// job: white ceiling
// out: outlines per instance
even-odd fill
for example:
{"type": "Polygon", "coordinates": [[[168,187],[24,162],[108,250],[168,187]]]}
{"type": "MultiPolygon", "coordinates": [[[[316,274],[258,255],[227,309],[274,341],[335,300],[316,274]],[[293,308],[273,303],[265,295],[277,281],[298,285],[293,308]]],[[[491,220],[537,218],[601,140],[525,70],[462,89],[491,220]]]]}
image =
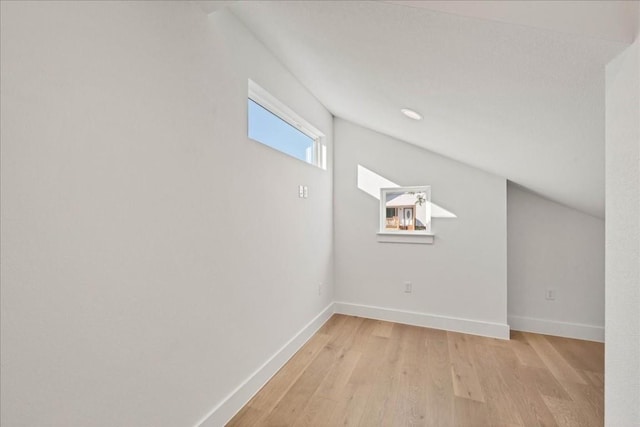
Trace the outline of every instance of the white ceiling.
{"type": "Polygon", "coordinates": [[[473,2],[474,6],[444,2],[361,2],[349,1],[233,2],[230,8],[333,114],[351,121],[507,178],[543,196],[599,217],[604,217],[604,65],[629,44],[638,7],[624,2],[552,2],[563,5],[553,19],[548,17],[554,8],[547,3],[537,15],[521,2],[473,2]],[[401,107],[416,109],[425,117],[421,122],[414,122],[399,113],[401,107]],[[621,20],[631,10],[634,20],[621,20]],[[586,4],[601,4],[599,9],[586,4]],[[506,8],[496,3],[510,3],[506,8]]]}
{"type": "Polygon", "coordinates": [[[432,10],[465,16],[527,26],[559,32],[628,43],[632,43],[636,35],[638,21],[637,17],[638,5],[638,0],[616,1],[612,0],[602,1],[570,1],[548,0],[522,1],[488,0],[428,0],[388,0],[388,2],[401,5],[426,8],[432,10]]]}

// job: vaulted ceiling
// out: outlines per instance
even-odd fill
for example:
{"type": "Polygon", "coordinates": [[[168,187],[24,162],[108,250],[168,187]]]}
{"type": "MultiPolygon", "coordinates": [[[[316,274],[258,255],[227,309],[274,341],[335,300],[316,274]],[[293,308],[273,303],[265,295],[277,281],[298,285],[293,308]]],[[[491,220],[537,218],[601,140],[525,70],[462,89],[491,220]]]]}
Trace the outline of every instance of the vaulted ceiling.
{"type": "Polygon", "coordinates": [[[260,2],[231,2],[229,7],[334,115],[504,177],[545,197],[599,217],[604,217],[605,65],[631,42],[636,30],[637,2],[427,2],[405,1],[380,2],[286,1],[260,2]],[[412,121],[399,113],[404,106],[423,114],[423,121],[412,121]]]}

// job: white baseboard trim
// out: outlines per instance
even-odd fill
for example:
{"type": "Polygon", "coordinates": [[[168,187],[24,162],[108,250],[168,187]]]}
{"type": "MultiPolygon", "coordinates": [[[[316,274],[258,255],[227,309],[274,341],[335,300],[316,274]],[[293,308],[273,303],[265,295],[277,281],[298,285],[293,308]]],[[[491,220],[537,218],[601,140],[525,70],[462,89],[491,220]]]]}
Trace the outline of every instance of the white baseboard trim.
{"type": "Polygon", "coordinates": [[[341,302],[335,302],[335,312],[337,313],[412,325],[432,328],[490,337],[502,339],[509,339],[510,330],[509,325],[505,324],[436,315],[424,313],[379,307],[341,302]]]}
{"type": "Polygon", "coordinates": [[[195,425],[198,427],[217,427],[224,426],[281,368],[321,327],[334,313],[334,303],[332,302],[274,354],[242,383],[217,405],[201,420],[195,425]]]}
{"type": "Polygon", "coordinates": [[[604,342],[604,327],[582,324],[555,321],[551,320],[509,315],[508,320],[511,329],[521,331],[572,338],[600,342],[604,342]]]}

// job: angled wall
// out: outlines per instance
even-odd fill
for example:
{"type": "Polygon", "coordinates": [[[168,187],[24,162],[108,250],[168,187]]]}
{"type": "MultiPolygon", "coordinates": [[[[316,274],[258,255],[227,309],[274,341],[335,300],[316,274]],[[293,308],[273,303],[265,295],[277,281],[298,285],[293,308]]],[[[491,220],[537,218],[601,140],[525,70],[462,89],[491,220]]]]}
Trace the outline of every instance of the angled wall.
{"type": "Polygon", "coordinates": [[[508,259],[508,307],[509,323],[512,329],[598,341],[604,341],[604,220],[548,200],[509,182],[507,189],[508,259]],[[546,290],[554,291],[553,299],[547,299],[546,290]]]}
{"type": "Polygon", "coordinates": [[[337,309],[345,312],[467,332],[508,338],[507,314],[506,197],[506,183],[504,179],[337,118],[334,123],[336,147],[335,160],[334,193],[336,292],[337,309]],[[379,200],[358,187],[359,165],[399,185],[432,185],[432,201],[455,214],[458,218],[434,218],[433,223],[434,245],[378,243],[376,234],[379,224],[379,200]],[[404,293],[404,281],[412,281],[412,293],[404,293]]]}

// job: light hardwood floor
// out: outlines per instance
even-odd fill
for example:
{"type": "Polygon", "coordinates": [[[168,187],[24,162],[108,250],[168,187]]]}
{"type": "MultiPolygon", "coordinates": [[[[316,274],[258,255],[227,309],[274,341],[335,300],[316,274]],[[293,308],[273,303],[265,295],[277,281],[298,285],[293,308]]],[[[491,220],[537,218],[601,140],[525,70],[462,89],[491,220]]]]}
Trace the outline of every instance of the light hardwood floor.
{"type": "Polygon", "coordinates": [[[603,425],[604,344],[521,332],[512,332],[511,340],[507,341],[335,314],[230,422],[228,426],[536,426],[573,426],[586,427],[603,425]]]}

